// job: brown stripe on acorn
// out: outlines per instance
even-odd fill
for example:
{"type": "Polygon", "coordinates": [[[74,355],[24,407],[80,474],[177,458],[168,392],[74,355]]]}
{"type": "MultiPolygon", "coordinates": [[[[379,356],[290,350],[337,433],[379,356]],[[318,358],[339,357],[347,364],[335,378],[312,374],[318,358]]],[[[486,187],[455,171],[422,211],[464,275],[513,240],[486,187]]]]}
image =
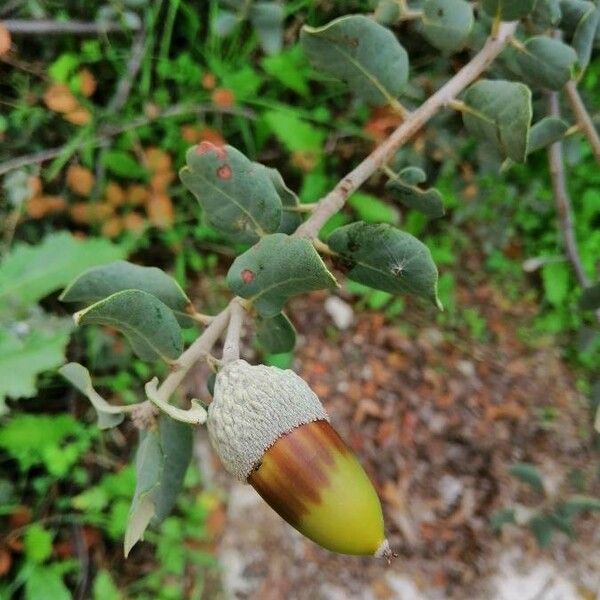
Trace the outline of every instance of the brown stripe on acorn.
{"type": "Polygon", "coordinates": [[[331,426],[327,415],[318,398],[305,382],[292,371],[263,366],[252,366],[242,360],[236,360],[222,367],[216,378],[214,398],[209,408],[207,424],[211,443],[227,470],[239,480],[249,482],[274,510],[301,533],[327,549],[345,554],[391,556],[385,535],[381,506],[372,484],[354,454],[331,426]]]}

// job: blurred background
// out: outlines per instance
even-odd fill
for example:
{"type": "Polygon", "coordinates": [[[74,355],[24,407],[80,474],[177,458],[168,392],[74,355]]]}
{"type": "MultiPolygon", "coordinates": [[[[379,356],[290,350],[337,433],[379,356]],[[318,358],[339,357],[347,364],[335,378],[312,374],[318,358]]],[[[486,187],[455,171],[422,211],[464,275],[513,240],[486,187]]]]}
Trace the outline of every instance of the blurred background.
{"type": "MultiPolygon", "coordinates": [[[[397,225],[426,242],[440,271],[441,313],[415,298],[395,296],[347,281],[333,298],[319,292],[291,301],[289,314],[300,335],[295,353],[271,355],[247,339],[245,358],[296,369],[322,399],[336,428],[360,456],[382,499],[390,542],[400,556],[392,563],[331,555],[298,535],[262,503],[252,489],[231,482],[211,454],[204,431],[197,432],[193,462],[175,511],[123,560],[122,541],[135,481],[131,460],[137,433],[129,421],[120,428],[100,433],[90,404],[55,372],[67,360],[81,360],[92,370],[97,389],[111,402],[136,402],[155,369],[136,358],[115,331],[103,328],[74,329],[69,312],[57,299],[63,285],[87,267],[122,257],[172,273],[203,312],[214,313],[228,301],[224,275],[238,248],[201,222],[197,202],[176,177],[188,146],[204,141],[234,145],[251,158],[278,169],[303,202],[315,202],[401,122],[399,115],[356,102],[340,85],[313,71],[295,41],[302,24],[321,25],[342,14],[373,11],[370,0],[297,0],[269,6],[259,20],[234,1],[151,0],[2,0],[0,7],[0,596],[1,600],[258,598],[263,599],[600,598],[600,480],[599,443],[591,424],[600,399],[599,368],[600,338],[594,316],[578,308],[580,291],[566,259],[556,216],[545,151],[499,175],[497,159],[467,136],[457,116],[442,112],[401,151],[401,159],[424,169],[444,197],[447,216],[434,220],[399,205],[384,188],[385,178],[374,176],[325,227],[329,232],[354,218],[397,225]]],[[[600,257],[600,171],[584,138],[574,134],[563,143],[582,263],[592,275],[600,257]]],[[[408,106],[415,106],[468,60],[468,52],[442,59],[410,22],[397,30],[412,59],[408,106]]],[[[579,88],[593,114],[600,112],[600,60],[594,59],[579,88]]],[[[194,395],[208,402],[207,372],[199,367],[186,384],[194,395]]]]}

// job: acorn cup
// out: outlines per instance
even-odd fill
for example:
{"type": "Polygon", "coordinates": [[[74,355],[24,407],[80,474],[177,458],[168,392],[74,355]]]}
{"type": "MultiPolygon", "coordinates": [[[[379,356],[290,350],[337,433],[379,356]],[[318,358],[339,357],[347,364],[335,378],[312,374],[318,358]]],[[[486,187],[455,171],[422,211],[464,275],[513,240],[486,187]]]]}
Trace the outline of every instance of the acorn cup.
{"type": "Polygon", "coordinates": [[[327,415],[318,398],[305,382],[292,371],[259,365],[252,366],[242,359],[224,365],[217,375],[213,400],[209,407],[207,424],[211,444],[228,471],[239,480],[250,483],[270,506],[291,525],[304,535],[326,549],[343,554],[384,556],[389,559],[392,554],[385,536],[381,505],[371,482],[354,454],[331,426],[327,415]]]}

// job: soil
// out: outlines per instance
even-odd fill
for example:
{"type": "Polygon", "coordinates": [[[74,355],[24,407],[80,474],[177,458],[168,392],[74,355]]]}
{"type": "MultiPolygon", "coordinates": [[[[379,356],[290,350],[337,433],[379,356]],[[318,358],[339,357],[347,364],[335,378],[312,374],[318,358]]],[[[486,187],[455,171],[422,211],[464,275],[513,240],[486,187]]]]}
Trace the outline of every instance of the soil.
{"type": "MultiPolygon", "coordinates": [[[[539,310],[533,302],[511,303],[494,287],[461,288],[460,301],[477,309],[488,325],[483,339],[473,340],[467,331],[447,331],[425,320],[422,310],[409,310],[392,324],[379,313],[356,313],[351,328],[339,332],[323,309],[324,296],[319,293],[292,302],[289,313],[299,333],[294,369],[309,383],[324,403],[337,430],[358,455],[382,498],[389,540],[398,557],[389,566],[382,560],[334,555],[307,541],[269,509],[249,486],[232,484],[215,461],[215,481],[228,489],[227,519],[220,546],[225,596],[242,599],[399,599],[460,598],[539,599],[600,598],[600,529],[598,519],[588,515],[577,519],[575,540],[557,533],[548,549],[540,550],[527,528],[508,525],[498,534],[491,529],[490,516],[497,510],[520,504],[531,508],[572,494],[569,483],[577,473],[589,483],[585,493],[599,494],[586,398],[576,391],[575,378],[563,360],[556,340],[533,339],[520,333],[539,310]],[[543,472],[548,500],[508,474],[507,466],[515,462],[532,462],[543,472]]],[[[200,451],[207,452],[206,439],[200,442],[200,451]]]]}

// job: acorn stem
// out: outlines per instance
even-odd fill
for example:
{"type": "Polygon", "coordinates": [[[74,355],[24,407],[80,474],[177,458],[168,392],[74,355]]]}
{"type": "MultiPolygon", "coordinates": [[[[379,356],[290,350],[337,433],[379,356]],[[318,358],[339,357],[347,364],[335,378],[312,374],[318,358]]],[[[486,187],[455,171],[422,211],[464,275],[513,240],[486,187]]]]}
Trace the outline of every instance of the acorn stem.
{"type": "Polygon", "coordinates": [[[244,312],[244,307],[235,299],[231,301],[230,310],[230,314],[225,341],[223,348],[223,353],[222,357],[223,363],[228,363],[240,359],[240,344],[241,328],[243,324],[244,312]]]}

